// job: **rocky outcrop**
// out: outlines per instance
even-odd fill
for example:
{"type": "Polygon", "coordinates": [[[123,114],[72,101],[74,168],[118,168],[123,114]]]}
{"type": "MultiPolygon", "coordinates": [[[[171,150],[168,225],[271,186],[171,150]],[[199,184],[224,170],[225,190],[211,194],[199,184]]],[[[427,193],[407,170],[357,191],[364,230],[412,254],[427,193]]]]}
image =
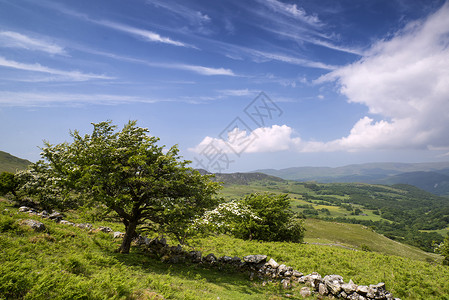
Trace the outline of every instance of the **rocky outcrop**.
{"type": "Polygon", "coordinates": [[[27,226],[36,231],[45,231],[46,229],[45,225],[42,223],[38,221],[30,219],[25,219],[27,220],[20,220],[19,223],[21,225],[27,226]]]}

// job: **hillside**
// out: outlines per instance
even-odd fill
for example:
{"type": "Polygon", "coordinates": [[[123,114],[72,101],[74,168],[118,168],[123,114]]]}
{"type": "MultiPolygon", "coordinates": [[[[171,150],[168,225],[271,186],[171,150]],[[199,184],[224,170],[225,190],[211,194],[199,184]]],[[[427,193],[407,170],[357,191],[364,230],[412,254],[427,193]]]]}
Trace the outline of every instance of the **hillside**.
{"type": "Polygon", "coordinates": [[[359,164],[333,168],[327,167],[299,167],[276,170],[272,169],[259,170],[255,171],[289,180],[302,181],[314,181],[322,183],[349,183],[353,182],[377,184],[410,184],[432,193],[439,195],[449,195],[449,162],[443,162],[439,163],[377,163],[359,164]]]}
{"type": "Polygon", "coordinates": [[[16,157],[8,153],[1,151],[0,152],[0,173],[3,172],[9,172],[14,173],[20,170],[22,170],[26,169],[29,164],[31,164],[31,162],[27,160],[16,157]]]}
{"type": "MultiPolygon", "coordinates": [[[[257,279],[249,280],[249,274],[241,273],[226,269],[220,269],[205,265],[193,265],[187,262],[175,264],[163,263],[159,257],[134,246],[128,256],[114,252],[121,240],[113,239],[112,234],[90,231],[21,213],[5,202],[0,201],[0,278],[0,298],[11,299],[166,299],[304,299],[299,295],[303,283],[286,290],[277,281],[269,282],[257,279]],[[46,228],[45,232],[37,232],[20,225],[18,220],[29,218],[43,222],[46,228]]],[[[291,266],[305,274],[316,272],[323,274],[340,274],[348,282],[350,278],[357,284],[366,284],[385,282],[387,288],[395,296],[404,299],[441,299],[449,294],[449,269],[441,265],[396,256],[321,245],[272,242],[245,241],[225,236],[213,236],[193,241],[194,248],[204,254],[213,253],[218,257],[225,255],[242,257],[251,254],[265,254],[280,263],[291,266]]],[[[116,230],[123,230],[122,224],[93,222],[94,229],[103,224],[116,230]]],[[[81,217],[72,212],[67,216],[70,220],[81,217]]]]}
{"type": "Polygon", "coordinates": [[[449,202],[447,198],[434,195],[410,185],[397,184],[392,186],[357,183],[331,183],[321,184],[290,181],[254,181],[245,185],[237,184],[225,185],[220,195],[227,199],[239,198],[251,193],[260,192],[287,193],[292,199],[292,209],[308,218],[318,218],[323,220],[357,224],[363,225],[375,229],[375,231],[395,240],[415,246],[427,251],[433,251],[433,241],[441,242],[449,226],[449,202]]]}

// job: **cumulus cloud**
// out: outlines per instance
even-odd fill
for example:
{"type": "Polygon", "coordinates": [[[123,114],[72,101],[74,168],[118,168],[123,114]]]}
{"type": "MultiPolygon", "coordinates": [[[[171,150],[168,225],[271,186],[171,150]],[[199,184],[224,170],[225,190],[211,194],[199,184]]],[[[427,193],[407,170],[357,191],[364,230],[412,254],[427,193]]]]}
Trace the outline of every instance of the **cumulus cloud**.
{"type": "Polygon", "coordinates": [[[214,138],[207,136],[195,147],[188,150],[198,153],[201,153],[211,147],[215,149],[220,149],[225,153],[252,153],[273,152],[297,149],[301,142],[300,138],[292,136],[294,133],[292,128],[286,125],[274,125],[271,127],[264,127],[258,128],[250,132],[237,128],[235,128],[227,133],[227,139],[214,138]]]}
{"type": "Polygon", "coordinates": [[[449,148],[449,3],[446,3],[436,12],[425,19],[413,22],[398,32],[390,39],[376,42],[359,61],[333,71],[319,78],[318,82],[334,81],[338,84],[340,93],[346,96],[349,102],[367,105],[370,113],[377,116],[377,121],[367,116],[359,120],[353,127],[348,136],[329,142],[310,143],[301,151],[323,151],[375,149],[391,149],[406,148],[422,149],[449,148]]]}

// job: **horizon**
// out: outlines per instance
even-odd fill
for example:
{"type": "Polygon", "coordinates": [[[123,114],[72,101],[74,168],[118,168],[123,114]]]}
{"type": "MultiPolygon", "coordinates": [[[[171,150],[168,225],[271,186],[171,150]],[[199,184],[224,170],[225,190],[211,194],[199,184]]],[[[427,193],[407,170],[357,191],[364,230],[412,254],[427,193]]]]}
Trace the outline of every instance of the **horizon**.
{"type": "Polygon", "coordinates": [[[177,144],[184,159],[191,160],[194,168],[204,168],[211,172],[248,172],[252,170],[308,166],[336,168],[354,164],[394,162],[399,163],[447,162],[449,158],[449,38],[449,2],[444,0],[421,1],[381,0],[352,3],[327,0],[320,1],[264,0],[213,2],[202,0],[183,1],[137,0],[131,3],[119,1],[58,1],[0,0],[0,141],[0,150],[31,161],[38,161],[43,139],[55,144],[70,140],[69,130],[78,130],[83,134],[92,132],[91,122],[111,120],[120,128],[130,120],[137,120],[137,126],[149,128],[150,134],[160,138],[160,144],[169,146],[177,144]]]}

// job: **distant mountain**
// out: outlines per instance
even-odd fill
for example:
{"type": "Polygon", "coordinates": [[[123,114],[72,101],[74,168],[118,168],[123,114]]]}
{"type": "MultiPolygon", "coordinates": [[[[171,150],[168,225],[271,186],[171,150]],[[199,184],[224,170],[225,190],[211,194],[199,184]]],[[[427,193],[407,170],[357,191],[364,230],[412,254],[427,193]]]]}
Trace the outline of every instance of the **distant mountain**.
{"type": "Polygon", "coordinates": [[[14,173],[18,171],[26,169],[29,164],[31,164],[31,162],[25,159],[22,159],[14,156],[8,153],[1,151],[0,152],[0,173],[3,172],[9,172],[14,173]]]}
{"type": "Polygon", "coordinates": [[[437,163],[377,163],[357,164],[334,168],[326,167],[303,167],[289,168],[277,170],[271,169],[259,170],[255,171],[278,177],[285,179],[300,181],[315,181],[323,183],[348,182],[355,182],[385,184],[393,184],[400,183],[413,185],[430,192],[439,195],[449,195],[449,162],[441,162],[437,163]]]}

